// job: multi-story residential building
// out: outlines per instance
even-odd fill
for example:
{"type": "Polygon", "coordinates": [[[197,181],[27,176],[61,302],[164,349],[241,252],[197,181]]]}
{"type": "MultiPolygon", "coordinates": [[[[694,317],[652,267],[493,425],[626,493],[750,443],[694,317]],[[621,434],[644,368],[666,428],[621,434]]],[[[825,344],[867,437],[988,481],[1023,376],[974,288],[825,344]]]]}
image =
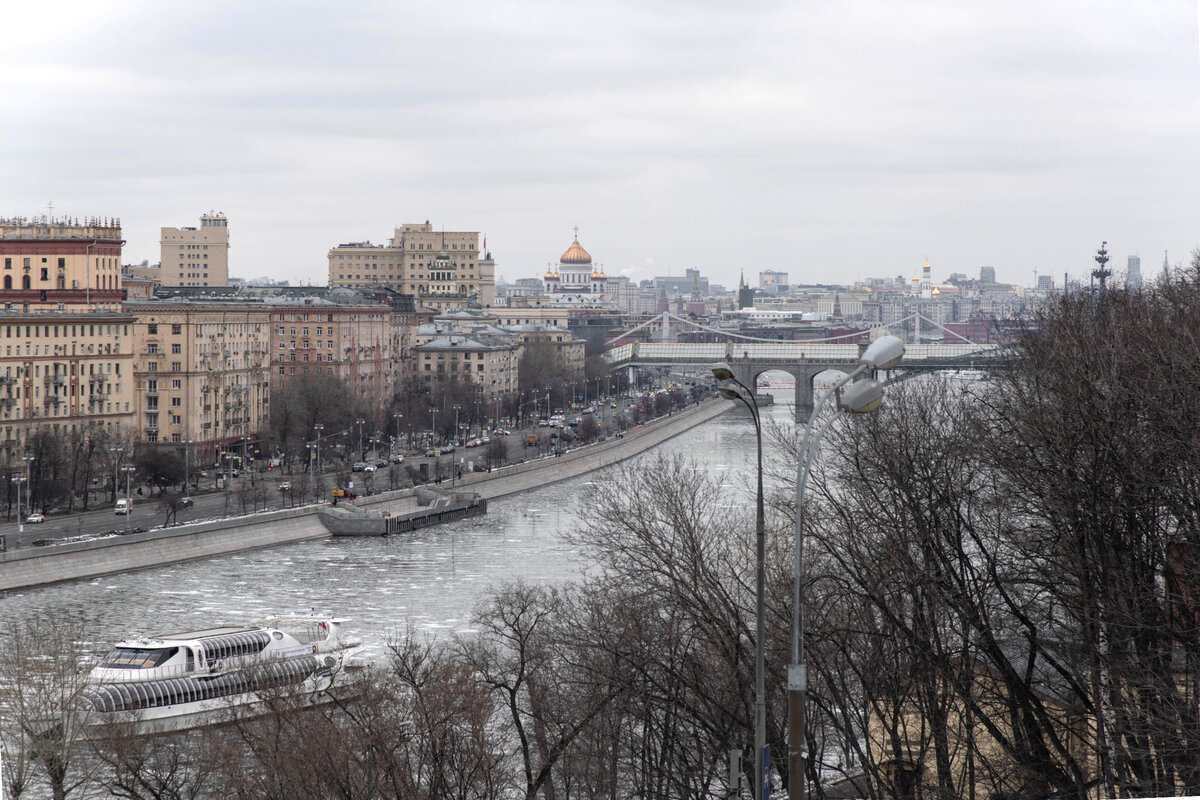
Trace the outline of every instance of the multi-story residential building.
{"type": "Polygon", "coordinates": [[[0,218],[0,257],[3,261],[2,284],[3,299],[7,307],[24,311],[43,310],[90,310],[97,307],[118,312],[123,295],[121,281],[121,249],[123,244],[119,220],[92,218],[82,222],[47,217],[31,218],[0,218]]]}
{"type": "Polygon", "coordinates": [[[465,333],[442,336],[414,347],[416,373],[414,378],[431,386],[458,381],[471,382],[485,396],[501,395],[516,390],[520,347],[514,337],[501,337],[484,334],[465,333]]]}
{"type": "Polygon", "coordinates": [[[121,231],[119,221],[95,218],[82,221],[48,217],[28,218],[0,218],[0,258],[3,263],[0,320],[0,447],[6,466],[18,465],[35,432],[105,435],[111,440],[130,436],[133,428],[132,317],[121,311],[121,231]]]}
{"type": "Polygon", "coordinates": [[[216,460],[224,449],[252,447],[259,433],[265,431],[270,420],[269,351],[270,309],[257,302],[206,301],[202,299],[175,298],[126,304],[136,318],[134,332],[137,427],[148,442],[189,443],[199,459],[209,456],[216,460]]]}
{"type": "Polygon", "coordinates": [[[199,228],[191,227],[178,228],[162,227],[160,243],[161,253],[161,279],[164,285],[177,286],[207,286],[222,287],[228,284],[229,272],[228,265],[229,237],[228,222],[223,213],[211,213],[201,216],[199,228]]]}
{"type": "Polygon", "coordinates": [[[86,431],[108,434],[113,440],[129,435],[133,428],[133,378],[131,341],[133,318],[126,314],[104,311],[68,313],[53,311],[36,312],[0,311],[0,421],[4,464],[16,464],[36,430],[70,433],[86,431]]]}
{"type": "Polygon", "coordinates": [[[379,410],[390,400],[396,388],[398,368],[407,352],[406,341],[414,321],[402,313],[393,313],[393,306],[367,301],[358,293],[332,291],[321,297],[286,297],[266,298],[271,317],[270,345],[273,382],[277,388],[283,387],[290,378],[321,372],[336,376],[364,403],[379,410]]]}
{"type": "Polygon", "coordinates": [[[434,231],[428,222],[401,225],[387,245],[374,245],[369,242],[341,244],[328,252],[330,287],[360,287],[383,286],[398,292],[415,296],[417,303],[440,312],[473,304],[488,306],[494,303],[494,262],[489,251],[481,254],[478,232],[434,231]]]}
{"type": "Polygon", "coordinates": [[[546,343],[553,347],[560,364],[571,373],[581,378],[584,372],[586,341],[575,337],[569,329],[555,325],[534,323],[528,324],[505,326],[504,330],[516,336],[522,347],[535,342],[546,343]]]}

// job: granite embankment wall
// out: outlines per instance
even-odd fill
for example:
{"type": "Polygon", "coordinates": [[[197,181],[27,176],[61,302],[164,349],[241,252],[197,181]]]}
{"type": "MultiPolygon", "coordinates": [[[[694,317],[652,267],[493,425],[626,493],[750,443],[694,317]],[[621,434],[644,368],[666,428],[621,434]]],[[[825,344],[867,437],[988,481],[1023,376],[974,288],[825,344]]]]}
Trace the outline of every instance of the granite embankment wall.
{"type": "MultiPolygon", "coordinates": [[[[282,544],[330,537],[316,513],[316,505],[148,531],[144,533],[0,553],[0,592],[70,580],[83,579],[282,544]]],[[[574,450],[557,457],[545,458],[483,473],[469,474],[454,487],[456,491],[476,492],[488,499],[503,497],[591,472],[632,457],[730,409],[732,404],[722,401],[710,401],[632,430],[624,436],[574,450]]],[[[402,513],[418,508],[413,488],[358,499],[357,506],[402,513]]],[[[444,482],[439,488],[450,490],[444,482]]]]}

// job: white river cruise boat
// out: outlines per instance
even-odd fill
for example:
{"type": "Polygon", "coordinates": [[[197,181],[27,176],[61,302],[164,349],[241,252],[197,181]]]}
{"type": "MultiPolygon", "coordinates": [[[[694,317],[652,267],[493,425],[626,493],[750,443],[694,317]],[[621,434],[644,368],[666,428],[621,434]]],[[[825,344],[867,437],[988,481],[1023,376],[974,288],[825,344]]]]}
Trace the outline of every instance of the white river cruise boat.
{"type": "Polygon", "coordinates": [[[341,626],[349,620],[317,615],[279,615],[248,626],[230,626],[120,641],[89,674],[84,696],[87,727],[95,728],[113,724],[132,724],[139,733],[175,731],[228,721],[236,716],[262,713],[266,697],[284,696],[303,705],[314,705],[327,699],[325,694],[342,670],[346,656],[360,642],[346,637],[341,626]]]}

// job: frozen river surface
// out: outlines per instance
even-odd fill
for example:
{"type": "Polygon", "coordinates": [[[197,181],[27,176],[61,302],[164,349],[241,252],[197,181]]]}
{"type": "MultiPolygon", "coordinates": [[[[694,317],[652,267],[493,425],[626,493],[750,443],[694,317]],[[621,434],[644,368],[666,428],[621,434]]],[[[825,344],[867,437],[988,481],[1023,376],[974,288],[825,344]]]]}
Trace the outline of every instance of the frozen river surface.
{"type": "MultiPolygon", "coordinates": [[[[431,633],[468,630],[472,609],[492,586],[519,579],[534,582],[556,582],[578,577],[587,564],[562,535],[579,524],[576,515],[587,493],[606,490],[604,471],[489,503],[488,515],[419,531],[411,536],[336,539],[296,544],[13,593],[0,598],[0,610],[9,621],[42,612],[82,617],[87,635],[99,649],[133,634],[154,634],[255,620],[268,614],[317,608],[351,618],[348,628],[363,639],[370,653],[380,652],[384,643],[407,629],[431,633]]],[[[633,463],[652,461],[660,454],[683,454],[718,472],[750,470],[754,451],[753,425],[747,414],[730,413],[706,423],[638,457],[633,463]]],[[[791,410],[783,405],[764,409],[764,417],[786,418],[791,410]]],[[[732,479],[739,489],[746,481],[732,479]]]]}

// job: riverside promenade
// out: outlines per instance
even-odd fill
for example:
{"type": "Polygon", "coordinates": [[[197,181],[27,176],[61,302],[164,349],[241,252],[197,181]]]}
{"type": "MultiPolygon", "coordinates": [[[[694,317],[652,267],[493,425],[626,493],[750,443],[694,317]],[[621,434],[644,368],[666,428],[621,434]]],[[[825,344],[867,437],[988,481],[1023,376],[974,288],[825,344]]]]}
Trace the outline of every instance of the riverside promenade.
{"type": "MultiPolygon", "coordinates": [[[[317,516],[317,505],[309,506],[148,531],[140,534],[18,550],[0,554],[0,591],[29,588],[58,582],[90,578],[289,543],[326,538],[332,536],[317,516]]],[[[547,457],[482,473],[468,473],[462,480],[440,484],[437,489],[477,493],[490,500],[505,497],[602,469],[641,453],[729,410],[734,405],[721,400],[710,400],[627,431],[623,436],[572,450],[556,457],[547,457]]],[[[373,510],[403,513],[419,510],[414,488],[360,498],[356,505],[373,510]]]]}

